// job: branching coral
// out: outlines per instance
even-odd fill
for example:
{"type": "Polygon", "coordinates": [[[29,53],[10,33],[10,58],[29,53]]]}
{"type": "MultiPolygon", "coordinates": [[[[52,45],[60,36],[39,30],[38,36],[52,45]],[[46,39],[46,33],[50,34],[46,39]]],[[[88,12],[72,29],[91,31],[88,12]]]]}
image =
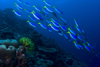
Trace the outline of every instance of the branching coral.
{"type": "Polygon", "coordinates": [[[32,40],[27,37],[23,37],[19,39],[19,43],[23,45],[26,49],[26,50],[33,51],[35,49],[34,45],[35,44],[31,41],[32,40]]]}

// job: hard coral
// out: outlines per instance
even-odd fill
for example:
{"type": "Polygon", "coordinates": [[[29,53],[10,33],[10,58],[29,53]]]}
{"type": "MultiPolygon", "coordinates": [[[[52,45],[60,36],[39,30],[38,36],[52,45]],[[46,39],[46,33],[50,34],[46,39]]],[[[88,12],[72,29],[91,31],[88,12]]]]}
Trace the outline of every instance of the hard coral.
{"type": "Polygon", "coordinates": [[[7,49],[10,45],[10,41],[11,40],[7,39],[3,41],[3,44],[6,45],[7,49]]]}
{"type": "Polygon", "coordinates": [[[18,48],[18,41],[14,39],[11,40],[11,45],[15,47],[16,48],[18,48]]]}
{"type": "Polygon", "coordinates": [[[19,39],[20,44],[22,44],[26,49],[30,51],[34,50],[34,43],[31,41],[32,40],[27,37],[23,37],[19,39]]]}
{"type": "Polygon", "coordinates": [[[11,49],[7,49],[5,45],[0,45],[0,55],[1,53],[0,57],[0,61],[1,59],[4,63],[5,64],[7,65],[11,63],[13,57],[13,53],[11,49]]]}

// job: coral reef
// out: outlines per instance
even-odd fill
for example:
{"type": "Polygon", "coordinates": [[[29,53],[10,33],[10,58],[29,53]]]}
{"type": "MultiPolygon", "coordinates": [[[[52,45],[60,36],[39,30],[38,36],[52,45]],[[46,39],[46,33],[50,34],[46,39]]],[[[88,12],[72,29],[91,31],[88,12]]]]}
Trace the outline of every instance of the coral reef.
{"type": "Polygon", "coordinates": [[[2,10],[4,11],[0,10],[0,33],[1,31],[0,36],[0,67],[88,67],[85,63],[79,60],[71,54],[67,52],[58,45],[55,41],[55,40],[50,37],[48,38],[40,34],[36,31],[34,31],[34,29],[26,23],[25,24],[26,20],[20,19],[15,15],[14,14],[13,12],[12,14],[12,9],[8,8],[9,9],[2,10]],[[27,54],[27,50],[34,50],[31,53],[27,54]]]}

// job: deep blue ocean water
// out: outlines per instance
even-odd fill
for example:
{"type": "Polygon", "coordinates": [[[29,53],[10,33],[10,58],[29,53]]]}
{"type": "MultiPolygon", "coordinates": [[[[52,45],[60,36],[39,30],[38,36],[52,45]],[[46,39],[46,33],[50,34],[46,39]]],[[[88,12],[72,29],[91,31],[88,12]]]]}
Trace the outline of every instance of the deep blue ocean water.
{"type": "MultiPolygon", "coordinates": [[[[100,0],[45,0],[47,1],[53,5],[57,6],[64,14],[62,16],[68,21],[66,22],[71,22],[72,26],[75,25],[72,23],[74,23],[73,19],[75,18],[80,26],[85,30],[86,36],[91,44],[95,44],[96,48],[95,50],[96,52],[100,52],[100,0]]],[[[97,57],[94,55],[85,50],[79,50],[75,47],[73,43],[70,42],[63,37],[61,36],[56,32],[55,31],[51,32],[48,31],[43,29],[39,26],[38,25],[35,29],[34,27],[35,30],[44,35],[48,37],[52,37],[61,47],[74,55],[79,59],[85,62],[90,66],[88,67],[100,67],[100,57],[97,57]]],[[[0,9],[4,10],[6,8],[12,8],[16,10],[17,10],[15,6],[14,7],[14,2],[17,2],[17,0],[0,0],[0,9]]],[[[34,4],[39,6],[43,6],[44,4],[42,0],[23,0],[31,4],[31,5],[35,5],[34,4]]],[[[23,16],[19,18],[25,19],[29,19],[27,17],[28,14],[23,12],[22,15],[23,16]]],[[[24,6],[21,4],[19,4],[23,6],[23,8],[26,8],[32,10],[32,8],[30,7],[24,6]]]]}

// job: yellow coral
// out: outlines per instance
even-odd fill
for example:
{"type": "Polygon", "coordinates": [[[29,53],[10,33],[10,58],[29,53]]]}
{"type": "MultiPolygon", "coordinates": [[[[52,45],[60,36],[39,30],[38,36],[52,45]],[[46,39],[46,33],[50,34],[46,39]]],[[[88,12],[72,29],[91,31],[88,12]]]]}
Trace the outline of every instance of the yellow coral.
{"type": "Polygon", "coordinates": [[[23,45],[26,49],[30,51],[34,50],[35,46],[34,48],[34,43],[32,43],[31,39],[30,39],[27,37],[23,37],[19,39],[19,43],[23,45]]]}

